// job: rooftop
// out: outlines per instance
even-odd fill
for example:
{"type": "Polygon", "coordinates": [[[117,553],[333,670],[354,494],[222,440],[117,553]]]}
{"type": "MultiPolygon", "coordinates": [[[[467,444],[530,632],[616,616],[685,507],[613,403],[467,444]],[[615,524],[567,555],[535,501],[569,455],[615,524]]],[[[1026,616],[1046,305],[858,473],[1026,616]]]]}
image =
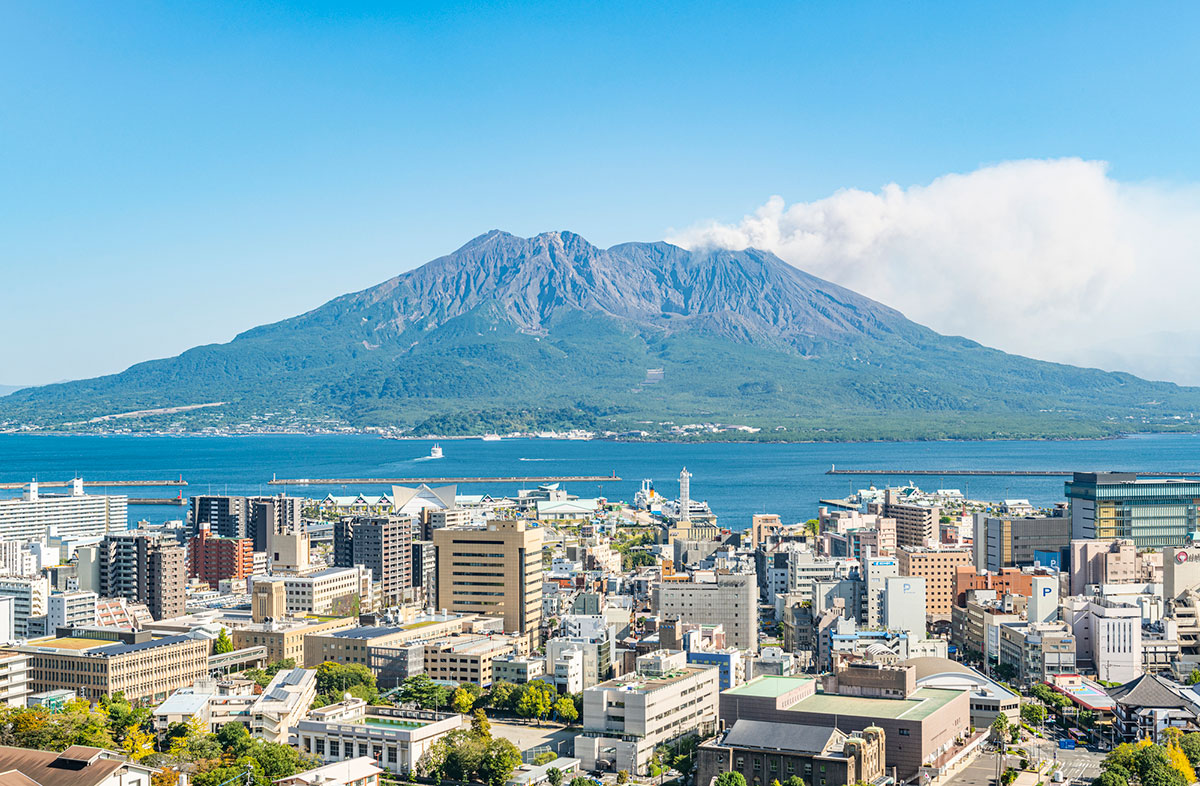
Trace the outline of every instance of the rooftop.
{"type": "Polygon", "coordinates": [[[595,687],[629,691],[649,691],[664,687],[680,681],[703,671],[707,671],[711,667],[694,667],[690,666],[665,673],[659,676],[650,676],[638,674],[632,674],[610,680],[595,687]]]}
{"type": "Polygon", "coordinates": [[[958,696],[963,695],[964,691],[933,688],[919,688],[907,699],[874,698],[818,693],[805,699],[790,707],[789,711],[809,712],[822,714],[910,720],[924,720],[958,696]]]}
{"type": "Polygon", "coordinates": [[[763,676],[743,685],[732,688],[725,691],[727,695],[777,698],[805,684],[813,682],[812,678],[793,676],[763,676]]]}

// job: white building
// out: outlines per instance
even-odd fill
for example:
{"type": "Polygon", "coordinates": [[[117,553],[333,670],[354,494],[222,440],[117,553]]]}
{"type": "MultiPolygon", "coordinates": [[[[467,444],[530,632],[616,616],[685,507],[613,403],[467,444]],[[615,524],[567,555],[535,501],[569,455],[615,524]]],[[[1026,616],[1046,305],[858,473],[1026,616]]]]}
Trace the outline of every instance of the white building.
{"type": "Polygon", "coordinates": [[[7,706],[24,708],[26,704],[26,699],[30,694],[27,672],[27,655],[23,653],[5,653],[0,655],[0,703],[7,706]]]}
{"type": "Polygon", "coordinates": [[[888,630],[905,631],[912,640],[926,639],[926,595],[925,578],[916,576],[886,578],[886,588],[884,594],[884,617],[888,630]]]}
{"type": "Polygon", "coordinates": [[[407,775],[427,751],[443,736],[463,726],[463,716],[456,714],[435,713],[383,707],[368,707],[363,699],[351,699],[311,711],[307,717],[299,722],[290,737],[290,743],[307,755],[316,755],[326,762],[337,762],[368,755],[394,775],[407,775]]]}
{"type": "Polygon", "coordinates": [[[46,621],[47,634],[52,634],[59,626],[91,626],[96,624],[96,613],[98,596],[93,592],[83,590],[50,595],[47,600],[46,621]]]}
{"type": "Polygon", "coordinates": [[[1090,664],[1101,681],[1126,683],[1143,674],[1142,612],[1137,605],[1110,601],[1099,598],[1087,599],[1080,597],[1067,598],[1063,606],[1063,616],[1075,636],[1076,660],[1078,664],[1090,664]]]}
{"type": "Polygon", "coordinates": [[[583,690],[583,731],[575,738],[574,749],[585,770],[625,770],[634,775],[647,775],[650,759],[656,747],[693,734],[706,735],[715,729],[718,717],[719,669],[711,666],[688,666],[685,652],[661,650],[638,657],[636,672],[583,690]]]}
{"type": "Polygon", "coordinates": [[[0,595],[10,596],[14,599],[13,614],[13,635],[17,638],[25,638],[28,633],[28,620],[32,617],[41,616],[46,613],[46,606],[49,593],[49,583],[47,577],[32,578],[0,577],[0,595]]]}
{"type": "MultiPolygon", "coordinates": [[[[361,566],[330,568],[306,575],[253,576],[250,585],[262,581],[278,581],[284,583],[285,595],[285,610],[288,617],[329,614],[339,604],[348,605],[353,597],[358,596],[361,610],[366,611],[373,608],[373,591],[371,571],[361,566]]],[[[349,607],[341,610],[349,614],[349,607]]]]}
{"type": "Polygon", "coordinates": [[[37,481],[31,482],[22,498],[0,499],[0,539],[27,542],[40,542],[47,536],[49,527],[54,526],[58,536],[66,538],[85,537],[98,537],[112,531],[124,531],[127,527],[127,497],[122,495],[85,495],[82,479],[74,479],[70,494],[43,495],[39,493],[37,481]]]}
{"type": "Polygon", "coordinates": [[[279,786],[378,786],[380,773],[385,772],[369,755],[333,763],[281,778],[273,782],[279,786]]]}
{"type": "Polygon", "coordinates": [[[550,656],[551,642],[547,643],[547,675],[551,677],[559,691],[567,694],[580,693],[585,687],[585,658],[584,651],[576,644],[572,642],[558,642],[564,646],[555,647],[553,657],[550,656]]]}
{"type": "Polygon", "coordinates": [[[0,542],[0,575],[19,577],[34,577],[39,573],[42,567],[41,553],[39,549],[35,549],[33,543],[16,540],[7,540],[0,542]]]}

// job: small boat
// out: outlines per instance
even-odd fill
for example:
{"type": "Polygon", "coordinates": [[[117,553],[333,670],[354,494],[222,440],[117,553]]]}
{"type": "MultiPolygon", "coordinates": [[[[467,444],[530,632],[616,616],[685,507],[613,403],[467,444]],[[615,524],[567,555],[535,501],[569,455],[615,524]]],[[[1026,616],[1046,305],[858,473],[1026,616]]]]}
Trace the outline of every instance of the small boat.
{"type": "Polygon", "coordinates": [[[435,443],[432,447],[430,452],[429,459],[439,459],[443,458],[443,450],[440,445],[435,443]]]}
{"type": "Polygon", "coordinates": [[[488,433],[481,437],[482,441],[488,442],[501,441],[501,437],[497,434],[493,433],[488,433]]]}

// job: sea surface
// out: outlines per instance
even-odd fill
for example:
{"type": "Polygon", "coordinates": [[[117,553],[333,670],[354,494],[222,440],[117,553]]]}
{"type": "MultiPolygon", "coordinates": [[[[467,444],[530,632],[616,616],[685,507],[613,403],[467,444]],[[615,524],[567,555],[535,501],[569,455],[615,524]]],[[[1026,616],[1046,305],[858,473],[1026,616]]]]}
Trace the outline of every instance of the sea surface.
{"type": "MultiPolygon", "coordinates": [[[[926,489],[954,488],[975,499],[1021,498],[1047,505],[1063,500],[1063,478],[979,477],[908,477],[903,470],[996,469],[1088,471],[1200,471],[1200,435],[1153,435],[1094,441],[982,441],[828,444],[758,444],[736,443],[685,444],[519,439],[485,442],[477,439],[441,441],[445,458],[428,459],[432,441],[387,440],[365,435],[146,436],[64,436],[0,435],[0,482],[68,480],[76,475],[89,480],[185,479],[183,494],[271,494],[285,491],[310,497],[361,492],[379,494],[389,490],[388,485],[283,487],[266,485],[273,478],[549,476],[617,475],[621,481],[569,483],[567,489],[578,496],[631,500],[643,479],[651,479],[659,493],[675,498],[682,467],[692,472],[691,497],[708,501],[723,526],[744,529],[755,512],[777,513],[790,522],[814,517],[821,498],[840,498],[862,487],[914,483],[926,489]],[[896,475],[881,477],[830,476],[824,473],[833,465],[844,468],[898,470],[896,475]]],[[[130,506],[130,520],[146,519],[155,523],[184,517],[183,506],[130,506]]],[[[520,484],[459,484],[460,493],[514,494],[520,484]]],[[[180,490],[171,488],[112,489],[108,491],[136,497],[174,497],[180,490]]]]}

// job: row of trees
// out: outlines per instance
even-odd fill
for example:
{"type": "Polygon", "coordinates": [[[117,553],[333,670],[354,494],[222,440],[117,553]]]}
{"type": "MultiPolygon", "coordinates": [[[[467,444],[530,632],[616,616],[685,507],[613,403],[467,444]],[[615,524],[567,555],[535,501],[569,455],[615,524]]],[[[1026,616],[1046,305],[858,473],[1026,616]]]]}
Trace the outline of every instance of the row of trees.
{"type": "Polygon", "coordinates": [[[0,707],[0,745],[59,751],[76,744],[122,751],[135,760],[142,761],[155,752],[150,727],[150,710],[133,706],[119,693],[111,697],[104,697],[94,708],[85,698],[68,701],[61,710],[54,711],[41,707],[28,708],[0,707]]]}
{"type": "Polygon", "coordinates": [[[503,681],[494,684],[490,691],[485,692],[476,685],[464,684],[455,689],[440,685],[424,674],[406,679],[400,686],[399,697],[402,702],[414,703],[423,708],[457,712],[466,714],[476,709],[488,707],[538,721],[553,718],[565,723],[573,723],[580,717],[578,700],[572,696],[559,695],[553,686],[540,681],[519,685],[503,681]]]}

